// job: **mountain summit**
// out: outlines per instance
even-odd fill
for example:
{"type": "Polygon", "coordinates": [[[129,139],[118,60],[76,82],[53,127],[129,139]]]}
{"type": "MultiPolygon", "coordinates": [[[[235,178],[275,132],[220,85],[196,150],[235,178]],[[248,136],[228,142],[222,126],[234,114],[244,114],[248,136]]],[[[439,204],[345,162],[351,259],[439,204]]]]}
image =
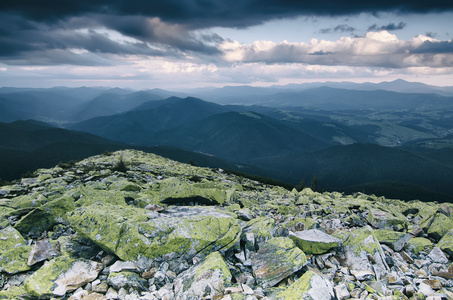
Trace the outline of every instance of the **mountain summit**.
{"type": "Polygon", "coordinates": [[[336,192],[317,193],[308,188],[290,191],[278,186],[272,186],[231,174],[220,169],[201,168],[133,150],[125,150],[91,157],[75,163],[68,163],[49,169],[39,169],[33,176],[0,188],[0,299],[264,299],[347,299],[351,298],[432,299],[452,299],[453,291],[449,282],[453,275],[451,266],[453,255],[453,205],[414,201],[406,202],[362,194],[347,195],[336,192]]]}

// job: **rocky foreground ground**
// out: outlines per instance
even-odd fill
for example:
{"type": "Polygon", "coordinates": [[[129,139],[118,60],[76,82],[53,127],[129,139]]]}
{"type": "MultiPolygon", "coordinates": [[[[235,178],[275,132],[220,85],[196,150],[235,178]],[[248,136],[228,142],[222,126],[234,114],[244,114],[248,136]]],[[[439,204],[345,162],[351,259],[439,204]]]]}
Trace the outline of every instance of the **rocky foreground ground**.
{"type": "Polygon", "coordinates": [[[200,168],[136,151],[120,151],[89,158],[76,163],[61,164],[56,168],[38,170],[33,178],[24,178],[17,184],[0,187],[0,299],[287,299],[453,299],[453,205],[444,203],[406,202],[361,194],[317,193],[308,189],[298,192],[264,184],[229,174],[219,169],[200,168]]]}

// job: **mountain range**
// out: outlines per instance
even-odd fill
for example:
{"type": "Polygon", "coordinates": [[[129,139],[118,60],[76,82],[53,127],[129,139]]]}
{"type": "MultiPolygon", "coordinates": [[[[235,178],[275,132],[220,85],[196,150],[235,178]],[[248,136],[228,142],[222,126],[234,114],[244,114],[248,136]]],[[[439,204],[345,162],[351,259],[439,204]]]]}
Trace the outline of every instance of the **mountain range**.
{"type": "Polygon", "coordinates": [[[280,87],[258,88],[245,86],[172,92],[157,89],[138,92],[124,89],[84,88],[22,89],[0,88],[0,149],[2,153],[0,177],[9,180],[19,177],[22,172],[73,159],[78,159],[106,151],[131,148],[171,155],[173,159],[214,167],[221,167],[268,177],[295,185],[311,185],[315,182],[318,189],[371,193],[398,198],[444,201],[452,201],[450,182],[453,177],[453,90],[400,81],[378,84],[327,83],[323,86],[309,85],[293,85],[280,87]],[[203,100],[189,95],[204,96],[203,100]]]}

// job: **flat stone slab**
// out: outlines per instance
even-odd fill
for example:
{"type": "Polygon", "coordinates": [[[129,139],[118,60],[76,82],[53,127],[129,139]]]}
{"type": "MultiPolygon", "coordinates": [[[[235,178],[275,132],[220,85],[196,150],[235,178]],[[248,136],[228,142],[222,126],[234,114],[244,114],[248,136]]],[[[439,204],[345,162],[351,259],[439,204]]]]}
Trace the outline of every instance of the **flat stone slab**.
{"type": "Polygon", "coordinates": [[[338,238],[331,236],[324,232],[320,230],[314,229],[302,231],[294,232],[290,232],[290,238],[294,241],[297,246],[307,254],[320,254],[325,253],[329,251],[333,248],[341,246],[341,242],[338,238]]]}

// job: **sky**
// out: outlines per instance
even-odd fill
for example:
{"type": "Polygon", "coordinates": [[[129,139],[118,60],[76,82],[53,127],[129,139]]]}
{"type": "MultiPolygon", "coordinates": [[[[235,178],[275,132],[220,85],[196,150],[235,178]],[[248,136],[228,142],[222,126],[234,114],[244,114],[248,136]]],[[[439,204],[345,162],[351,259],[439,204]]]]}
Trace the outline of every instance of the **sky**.
{"type": "Polygon", "coordinates": [[[16,0],[0,2],[0,86],[28,87],[79,86],[104,86],[140,89],[163,88],[168,89],[234,85],[268,86],[296,83],[334,81],[379,82],[400,79],[442,86],[453,86],[453,0],[415,0],[411,1],[383,0],[377,1],[339,0],[158,0],[16,0]]]}

